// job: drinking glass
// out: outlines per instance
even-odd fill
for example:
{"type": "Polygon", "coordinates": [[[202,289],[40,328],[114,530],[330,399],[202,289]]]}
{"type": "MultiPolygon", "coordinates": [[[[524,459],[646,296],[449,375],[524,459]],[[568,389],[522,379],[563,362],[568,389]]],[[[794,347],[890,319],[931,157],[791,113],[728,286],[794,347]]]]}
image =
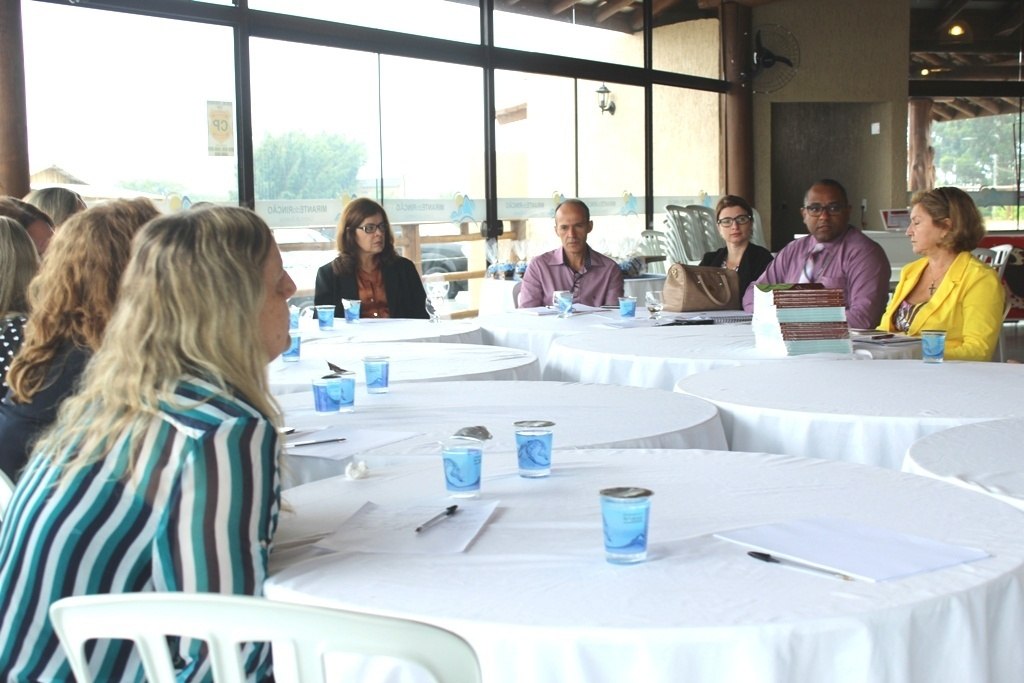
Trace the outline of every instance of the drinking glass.
{"type": "Polygon", "coordinates": [[[558,310],[560,318],[567,318],[571,316],[573,311],[572,292],[565,290],[553,291],[553,306],[558,310]]]}
{"type": "Polygon", "coordinates": [[[656,320],[661,318],[661,314],[664,305],[662,296],[662,292],[654,291],[645,292],[645,300],[648,311],[650,315],[650,319],[656,320]]]}
{"type": "Polygon", "coordinates": [[[430,317],[431,322],[440,322],[440,315],[441,309],[447,297],[449,287],[447,281],[437,279],[437,276],[428,276],[424,278],[424,282],[427,295],[426,305],[426,309],[430,317]]]}

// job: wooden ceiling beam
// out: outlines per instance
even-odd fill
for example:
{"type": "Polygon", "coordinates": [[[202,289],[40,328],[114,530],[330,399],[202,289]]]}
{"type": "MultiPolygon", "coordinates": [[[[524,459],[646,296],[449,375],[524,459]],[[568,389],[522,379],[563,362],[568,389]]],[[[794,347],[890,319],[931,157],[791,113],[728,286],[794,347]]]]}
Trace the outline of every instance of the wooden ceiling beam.
{"type": "Polygon", "coordinates": [[[754,7],[769,4],[775,0],[698,0],[697,5],[699,9],[716,9],[722,5],[726,1],[734,2],[737,4],[749,7],[754,7]]]}
{"type": "Polygon", "coordinates": [[[549,5],[550,13],[557,15],[570,9],[577,4],[576,0],[556,0],[549,5]]]}
{"type": "Polygon", "coordinates": [[[1006,109],[999,101],[987,98],[979,98],[971,101],[976,105],[994,115],[1005,113],[1006,109]]]}
{"type": "Polygon", "coordinates": [[[965,100],[956,99],[951,101],[948,106],[972,118],[977,116],[980,108],[965,100]]]}
{"type": "Polygon", "coordinates": [[[596,12],[595,19],[598,24],[604,23],[606,20],[624,10],[631,8],[634,4],[634,0],[610,0],[596,12]]]}
{"type": "Polygon", "coordinates": [[[956,42],[934,38],[912,38],[910,42],[910,53],[926,52],[975,54],[984,53],[1017,54],[1019,47],[1018,40],[1005,38],[997,39],[977,39],[971,42],[956,42]]]}
{"type": "Polygon", "coordinates": [[[935,27],[935,31],[941,31],[955,19],[965,8],[970,0],[947,0],[944,6],[935,12],[937,17],[935,27]]]}
{"type": "Polygon", "coordinates": [[[1024,23],[1024,5],[1018,0],[1012,0],[1006,4],[1006,10],[1002,17],[996,22],[995,35],[1002,37],[1008,37],[1019,31],[1024,23]]]}

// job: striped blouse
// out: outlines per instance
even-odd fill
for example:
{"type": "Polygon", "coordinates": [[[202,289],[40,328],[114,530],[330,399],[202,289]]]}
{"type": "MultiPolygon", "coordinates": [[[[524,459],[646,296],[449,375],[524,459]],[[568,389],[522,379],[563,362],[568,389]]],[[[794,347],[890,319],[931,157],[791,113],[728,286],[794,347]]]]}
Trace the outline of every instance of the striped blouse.
{"type": "MultiPolygon", "coordinates": [[[[68,595],[154,591],[207,592],[260,595],[265,576],[271,540],[276,528],[279,507],[278,434],[271,422],[249,404],[201,380],[187,377],[178,384],[174,401],[164,404],[142,439],[142,454],[132,475],[125,475],[128,458],[127,438],[119,438],[108,456],[59,483],[60,470],[36,456],[22,476],[0,530],[0,681],[71,681],[69,668],[48,618],[49,604],[68,595]]],[[[100,641],[89,657],[96,680],[115,681],[143,679],[135,649],[119,641],[100,641]]],[[[201,643],[182,639],[178,646],[179,681],[209,681],[210,674],[201,643]]],[[[269,651],[266,646],[247,645],[243,655],[250,681],[271,678],[269,651]]]]}

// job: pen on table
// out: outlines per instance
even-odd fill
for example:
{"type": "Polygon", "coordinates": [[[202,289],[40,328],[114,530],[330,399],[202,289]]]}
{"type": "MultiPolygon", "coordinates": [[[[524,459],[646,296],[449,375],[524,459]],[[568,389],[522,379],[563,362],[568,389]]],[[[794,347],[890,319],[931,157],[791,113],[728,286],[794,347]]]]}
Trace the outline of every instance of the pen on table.
{"type": "Polygon", "coordinates": [[[431,518],[416,528],[414,532],[418,533],[441,522],[449,518],[455,514],[458,508],[458,505],[450,505],[445,510],[431,518]]]}
{"type": "Polygon", "coordinates": [[[874,335],[870,337],[870,339],[875,340],[877,340],[893,338],[896,335],[889,333],[891,334],[886,334],[874,335]]]}
{"type": "Polygon", "coordinates": [[[776,563],[781,565],[816,573],[827,575],[847,581],[853,581],[853,578],[843,573],[826,569],[802,562],[783,558],[778,558],[768,553],[755,551],[751,551],[747,553],[752,558],[769,563],[776,563]]]}
{"type": "Polygon", "coordinates": [[[315,445],[329,443],[342,442],[347,440],[343,437],[334,437],[336,438],[318,439],[313,439],[309,440],[292,442],[285,444],[288,448],[315,445]]]}

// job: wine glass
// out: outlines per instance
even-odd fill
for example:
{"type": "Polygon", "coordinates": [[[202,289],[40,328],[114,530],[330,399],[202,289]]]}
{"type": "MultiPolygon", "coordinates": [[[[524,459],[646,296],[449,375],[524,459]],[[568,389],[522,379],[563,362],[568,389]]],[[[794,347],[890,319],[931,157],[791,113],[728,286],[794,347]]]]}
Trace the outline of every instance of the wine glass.
{"type": "Polygon", "coordinates": [[[645,300],[648,311],[652,320],[657,320],[661,318],[661,314],[664,305],[663,302],[662,292],[656,291],[649,291],[645,293],[645,300]]]}
{"type": "Polygon", "coordinates": [[[442,279],[435,276],[426,276],[424,280],[427,296],[425,307],[430,317],[431,322],[440,322],[440,313],[448,292],[448,283],[442,279]]]}

